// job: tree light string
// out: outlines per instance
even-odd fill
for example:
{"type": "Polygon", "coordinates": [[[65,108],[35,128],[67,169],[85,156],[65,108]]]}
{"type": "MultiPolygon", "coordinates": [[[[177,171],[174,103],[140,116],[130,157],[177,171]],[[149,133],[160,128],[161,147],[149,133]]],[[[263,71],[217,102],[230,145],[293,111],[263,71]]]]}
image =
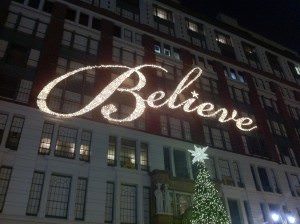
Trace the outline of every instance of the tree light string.
{"type": "Polygon", "coordinates": [[[53,115],[64,118],[68,118],[82,115],[102,105],[111,95],[117,91],[121,93],[125,92],[132,95],[135,99],[136,103],[135,107],[132,113],[125,118],[119,119],[111,117],[111,114],[117,112],[117,108],[114,104],[103,105],[101,109],[101,114],[108,120],[114,122],[129,122],[139,118],[144,112],[147,105],[152,108],[159,108],[165,105],[171,109],[177,109],[182,107],[183,111],[188,113],[196,111],[197,114],[202,117],[212,117],[219,116],[218,121],[222,123],[230,121],[234,121],[236,126],[241,130],[246,131],[250,131],[257,128],[257,126],[253,125],[253,120],[248,117],[237,117],[238,112],[234,109],[230,116],[227,108],[221,108],[214,111],[215,107],[211,102],[206,102],[196,105],[196,100],[198,95],[194,90],[193,98],[190,98],[180,103],[176,104],[179,95],[196,81],[202,74],[202,70],[200,67],[196,67],[190,70],[187,74],[179,83],[174,91],[169,98],[165,98],[166,95],[164,91],[159,90],[152,93],[145,100],[139,93],[139,91],[144,88],[147,82],[145,75],[140,70],[143,68],[153,68],[168,72],[164,67],[151,64],[144,64],[133,68],[121,65],[99,65],[82,67],[56,78],[45,86],[38,95],[37,100],[37,105],[41,111],[53,115]],[[127,70],[117,77],[104,88],[94,99],[81,109],[72,113],[59,113],[51,110],[47,105],[47,98],[53,88],[59,83],[65,79],[78,73],[84,71],[96,69],[113,69],[116,68],[123,68],[127,70]],[[121,87],[122,83],[133,74],[137,75],[138,81],[136,85],[130,88],[121,87]]]}

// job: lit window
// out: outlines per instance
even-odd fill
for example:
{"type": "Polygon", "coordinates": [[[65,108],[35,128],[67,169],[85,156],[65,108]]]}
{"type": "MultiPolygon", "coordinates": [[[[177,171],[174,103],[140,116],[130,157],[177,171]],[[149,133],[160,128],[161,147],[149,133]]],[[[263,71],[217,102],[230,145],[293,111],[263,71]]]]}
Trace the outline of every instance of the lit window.
{"type": "Polygon", "coordinates": [[[187,23],[188,29],[192,31],[197,32],[199,31],[198,26],[196,23],[189,21],[187,23]]]}
{"type": "Polygon", "coordinates": [[[167,20],[168,18],[168,12],[164,9],[157,7],[155,7],[154,11],[154,15],[162,19],[163,19],[167,20]]]}
{"type": "Polygon", "coordinates": [[[184,193],[177,193],[175,194],[175,198],[174,209],[175,215],[183,215],[185,212],[189,207],[191,203],[191,195],[184,193]]]}
{"type": "Polygon", "coordinates": [[[49,123],[44,123],[44,124],[41,137],[39,150],[38,152],[39,154],[48,155],[50,154],[50,149],[52,138],[54,127],[54,125],[49,123]]]}
{"type": "Polygon", "coordinates": [[[80,160],[89,161],[90,155],[90,149],[91,139],[92,133],[89,131],[82,131],[81,139],[80,152],[80,160]]]}
{"type": "Polygon", "coordinates": [[[121,144],[120,157],[120,161],[121,167],[132,169],[136,169],[136,142],[131,140],[125,139],[121,139],[121,144]]]}
{"type": "Polygon", "coordinates": [[[55,156],[63,157],[68,158],[74,158],[75,156],[75,147],[77,134],[77,130],[75,129],[63,127],[59,127],[58,135],[57,140],[55,152],[55,156]]]}
{"type": "Polygon", "coordinates": [[[109,136],[109,143],[107,155],[107,165],[110,166],[115,166],[116,164],[116,153],[117,141],[116,137],[112,136],[109,136]]]}
{"type": "Polygon", "coordinates": [[[171,56],[171,49],[169,45],[164,45],[164,54],[167,56],[171,56]]]}
{"type": "Polygon", "coordinates": [[[141,143],[140,159],[141,169],[142,170],[148,171],[149,170],[148,161],[148,144],[144,143],[141,143]]]}
{"type": "Polygon", "coordinates": [[[296,73],[299,75],[300,75],[300,66],[295,66],[296,73]]]}

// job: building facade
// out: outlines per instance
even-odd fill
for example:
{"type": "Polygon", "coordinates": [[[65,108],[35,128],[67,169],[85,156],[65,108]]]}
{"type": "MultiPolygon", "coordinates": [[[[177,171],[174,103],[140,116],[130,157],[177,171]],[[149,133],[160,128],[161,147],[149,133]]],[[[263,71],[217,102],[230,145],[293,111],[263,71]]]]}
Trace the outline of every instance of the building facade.
{"type": "MultiPolygon", "coordinates": [[[[209,146],[206,164],[212,180],[220,192],[233,224],[244,223],[252,224],[273,223],[272,214],[279,214],[279,223],[300,223],[300,56],[286,48],[240,27],[235,21],[223,15],[217,20],[210,20],[185,9],[176,1],[124,0],[2,0],[0,11],[0,186],[0,223],[84,223],[97,224],[108,223],[119,224],[180,223],[190,203],[196,171],[188,151],[195,145],[209,146]],[[169,96],[189,70],[197,65],[202,68],[203,74],[192,87],[179,95],[178,101],[182,102],[191,97],[191,90],[199,93],[199,102],[213,102],[217,108],[225,107],[230,111],[236,109],[241,115],[253,118],[259,128],[248,132],[241,131],[232,122],[220,123],[214,118],[202,118],[192,113],[185,113],[182,109],[156,108],[147,108],[144,114],[134,121],[121,123],[109,121],[101,115],[101,106],[78,117],[62,118],[42,112],[37,106],[37,96],[47,83],[69,71],[89,65],[100,65],[105,64],[127,65],[131,67],[143,64],[156,64],[168,69],[168,73],[150,68],[143,70],[147,82],[140,95],[148,96],[155,91],[162,90],[169,96]]],[[[96,69],[84,71],[61,82],[50,92],[47,103],[51,110],[62,113],[71,113],[87,105],[109,83],[124,71],[120,69],[96,69]]],[[[135,109],[135,99],[127,93],[115,93],[104,104],[114,103],[118,111],[113,114],[115,119],[127,117],[135,109]]],[[[139,81],[135,75],[121,83],[128,88],[133,88],[139,81]]]]}

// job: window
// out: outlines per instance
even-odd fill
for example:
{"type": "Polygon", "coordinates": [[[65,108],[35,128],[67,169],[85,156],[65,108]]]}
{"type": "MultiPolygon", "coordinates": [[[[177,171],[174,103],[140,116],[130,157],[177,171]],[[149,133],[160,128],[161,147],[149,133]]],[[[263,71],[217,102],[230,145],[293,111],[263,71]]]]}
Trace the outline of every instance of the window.
{"type": "Polygon", "coordinates": [[[276,75],[280,75],[283,76],[283,73],[282,68],[278,60],[278,57],[275,55],[269,52],[266,52],[266,55],[269,63],[271,67],[271,68],[276,75]]]}
{"type": "Polygon", "coordinates": [[[40,51],[33,49],[31,49],[30,52],[27,63],[27,66],[36,67],[37,67],[38,61],[39,61],[40,51]]]}
{"type": "Polygon", "coordinates": [[[150,224],[150,188],[148,187],[143,187],[143,218],[144,224],[150,224]]]}
{"type": "Polygon", "coordinates": [[[176,119],[171,117],[169,118],[170,124],[170,135],[173,137],[178,138],[182,138],[182,132],[181,123],[179,119],[176,119]]]}
{"type": "Polygon", "coordinates": [[[240,187],[244,187],[244,185],[242,181],[241,175],[239,170],[239,166],[238,166],[237,162],[233,161],[235,162],[232,162],[233,173],[238,186],[240,187]]]}
{"type": "Polygon", "coordinates": [[[167,117],[163,115],[161,116],[160,117],[160,122],[161,130],[161,134],[166,135],[168,135],[169,131],[167,119],[167,117]]]}
{"type": "Polygon", "coordinates": [[[32,87],[32,81],[30,81],[22,79],[20,82],[18,92],[17,90],[17,95],[15,99],[16,101],[24,103],[28,103],[32,87]]]}
{"type": "Polygon", "coordinates": [[[190,178],[188,169],[187,165],[187,161],[186,152],[182,150],[174,150],[174,161],[175,171],[176,177],[183,178],[190,178]]]}
{"type": "Polygon", "coordinates": [[[11,65],[22,67],[26,67],[26,63],[27,63],[29,49],[20,45],[16,44],[10,44],[8,50],[7,49],[6,62],[9,64],[13,64],[11,65]]]}
{"type": "Polygon", "coordinates": [[[51,177],[48,195],[46,207],[46,217],[48,217],[67,218],[68,212],[69,197],[71,186],[71,177],[52,174],[51,177]]]}
{"type": "Polygon", "coordinates": [[[195,22],[190,21],[192,20],[187,20],[187,28],[192,31],[194,32],[198,32],[199,31],[198,26],[199,25],[195,22]]]}
{"type": "Polygon", "coordinates": [[[107,182],[106,185],[106,194],[105,211],[105,223],[113,223],[113,216],[114,198],[114,183],[110,182],[107,182]]]}
{"type": "Polygon", "coordinates": [[[33,8],[38,9],[39,8],[40,0],[29,0],[28,5],[29,6],[33,8]]]}
{"type": "Polygon", "coordinates": [[[41,136],[40,145],[38,153],[44,155],[48,155],[50,154],[50,150],[51,144],[54,128],[54,124],[49,123],[45,122],[43,126],[42,134],[41,136]]]}
{"type": "Polygon", "coordinates": [[[248,92],[244,91],[246,90],[236,88],[232,86],[229,86],[229,90],[231,98],[241,103],[251,104],[250,103],[248,92]]]}
{"type": "Polygon", "coordinates": [[[96,30],[101,31],[101,20],[94,17],[93,16],[92,23],[92,28],[96,30]]]}
{"type": "Polygon", "coordinates": [[[66,14],[66,19],[71,21],[75,22],[76,16],[76,11],[72,9],[68,8],[66,14]]]}
{"type": "Polygon", "coordinates": [[[267,209],[265,204],[264,203],[260,203],[260,207],[262,214],[264,222],[267,222],[268,220],[267,209]]]}
{"type": "Polygon", "coordinates": [[[183,215],[187,209],[188,209],[191,204],[191,195],[190,195],[186,193],[176,192],[174,195],[174,211],[175,215],[183,215]]]}
{"type": "Polygon", "coordinates": [[[296,73],[299,75],[300,75],[300,66],[295,66],[296,73]]]}
{"type": "Polygon", "coordinates": [[[12,169],[11,167],[2,166],[0,169],[0,212],[2,212],[4,206],[5,200],[7,193],[8,188],[11,177],[12,169]]]}
{"type": "Polygon", "coordinates": [[[116,152],[117,142],[117,138],[113,136],[109,136],[109,143],[107,155],[107,165],[110,166],[116,166],[116,152]]]}
{"type": "Polygon", "coordinates": [[[142,170],[148,171],[149,170],[148,159],[148,144],[146,143],[141,143],[140,155],[140,159],[141,169],[142,170]]]}
{"type": "Polygon", "coordinates": [[[125,139],[121,139],[121,146],[120,157],[120,161],[121,167],[132,169],[136,169],[136,142],[131,140],[125,139]]]}
{"type": "Polygon", "coordinates": [[[218,148],[228,150],[232,150],[231,144],[228,132],[224,130],[215,128],[211,128],[207,126],[204,125],[203,128],[204,130],[205,140],[208,145],[218,148]]]}
{"type": "Polygon", "coordinates": [[[59,127],[58,133],[56,147],[54,155],[57,156],[67,158],[74,158],[75,156],[75,149],[77,134],[77,129],[68,128],[64,127],[59,127]]]}
{"type": "Polygon", "coordinates": [[[43,11],[47,13],[50,13],[51,14],[53,9],[54,3],[50,1],[46,0],[43,6],[43,11]]]}
{"type": "Polygon", "coordinates": [[[228,205],[231,219],[231,223],[234,224],[238,224],[242,223],[242,222],[239,206],[238,201],[233,199],[228,199],[228,205]]]}
{"type": "Polygon", "coordinates": [[[248,201],[244,201],[244,206],[246,213],[247,220],[249,224],[253,224],[254,222],[253,223],[253,218],[251,214],[251,210],[250,205],[248,201]]]}
{"type": "Polygon", "coordinates": [[[8,115],[6,114],[0,113],[0,144],[1,144],[3,136],[7,121],[8,117],[8,115]]]}
{"type": "Polygon", "coordinates": [[[260,186],[257,179],[255,169],[252,165],[250,167],[252,176],[254,181],[255,185],[257,191],[260,191],[260,186]]]}
{"type": "Polygon", "coordinates": [[[265,168],[259,167],[257,168],[258,172],[261,182],[263,190],[268,192],[272,192],[272,190],[269,180],[267,172],[265,168]]]}
{"type": "Polygon", "coordinates": [[[90,157],[91,141],[92,133],[89,131],[82,131],[81,137],[80,154],[80,160],[87,161],[89,161],[90,157]]]}
{"type": "Polygon", "coordinates": [[[35,171],[33,174],[33,176],[30,191],[29,196],[26,213],[27,215],[31,215],[35,216],[38,214],[40,205],[41,198],[43,187],[45,174],[43,172],[35,171]]]}
{"type": "Polygon", "coordinates": [[[220,172],[222,179],[222,180],[224,184],[234,186],[234,183],[230,169],[229,162],[227,160],[219,159],[219,166],[220,172]]]}
{"type": "Polygon", "coordinates": [[[80,24],[86,26],[88,26],[89,16],[87,14],[81,13],[80,12],[79,23],[80,24]]]}
{"type": "Polygon", "coordinates": [[[121,27],[114,25],[113,30],[113,35],[116,37],[121,38],[121,27]]]}
{"type": "Polygon", "coordinates": [[[248,60],[248,64],[249,64],[253,67],[260,69],[262,68],[258,57],[256,51],[255,46],[253,46],[249,44],[242,41],[242,45],[244,52],[245,55],[247,60],[248,60]]]}
{"type": "Polygon", "coordinates": [[[160,116],[161,134],[164,135],[170,135],[171,137],[183,139],[190,140],[193,138],[191,136],[190,123],[186,121],[181,121],[178,119],[172,117],[168,117],[164,115],[162,115],[160,116]]]}
{"type": "Polygon", "coordinates": [[[6,143],[6,147],[12,150],[17,150],[18,148],[19,143],[21,136],[23,126],[24,122],[24,118],[16,116],[14,116],[12,120],[12,121],[9,133],[7,139],[6,143]]]}
{"type": "Polygon", "coordinates": [[[161,47],[159,42],[156,42],[154,45],[154,52],[160,54],[161,52],[161,47]]]}
{"type": "Polygon", "coordinates": [[[276,175],[274,170],[272,168],[270,171],[270,176],[271,176],[270,178],[272,182],[275,189],[274,189],[276,193],[281,193],[281,191],[279,187],[276,175]]]}
{"type": "MultiPolygon", "coordinates": [[[[92,55],[96,55],[98,54],[98,50],[99,40],[94,38],[92,38],[86,34],[82,35],[84,34],[75,33],[74,31],[64,30],[63,35],[62,44],[65,46],[71,47],[77,50],[81,51],[86,52],[92,55]]],[[[89,34],[92,35],[92,34],[93,33],[89,34]]]]}
{"type": "Polygon", "coordinates": [[[232,45],[231,42],[230,36],[219,32],[216,32],[216,40],[218,43],[231,46],[232,45]]]}
{"type": "Polygon", "coordinates": [[[85,214],[85,206],[87,187],[87,179],[85,178],[78,178],[76,193],[75,206],[75,219],[78,220],[84,220],[85,214]]]}
{"type": "MultiPolygon", "coordinates": [[[[205,164],[208,172],[210,176],[210,179],[215,180],[217,179],[215,164],[214,159],[212,158],[208,158],[210,159],[205,160],[205,164]]],[[[198,169],[196,165],[195,168],[196,168],[194,173],[195,173],[197,172],[196,171],[196,169],[198,169]]],[[[196,178],[195,174],[194,175],[194,178],[196,178]]]]}
{"type": "Polygon", "coordinates": [[[201,77],[200,80],[201,88],[204,90],[214,94],[218,94],[218,88],[217,83],[216,81],[205,77],[201,77]]]}
{"type": "Polygon", "coordinates": [[[170,173],[170,174],[174,173],[172,171],[171,163],[172,165],[171,161],[170,150],[168,147],[164,147],[163,149],[164,161],[164,169],[170,173]]]}
{"type": "Polygon", "coordinates": [[[192,140],[191,135],[190,125],[189,122],[184,121],[182,122],[183,126],[184,136],[186,140],[192,140]]]}
{"type": "Polygon", "coordinates": [[[120,222],[123,224],[133,224],[137,223],[137,197],[136,186],[126,185],[121,185],[120,207],[120,222]]]}
{"type": "Polygon", "coordinates": [[[124,39],[127,41],[132,42],[132,31],[125,29],[124,30],[124,39]]]}
{"type": "Polygon", "coordinates": [[[153,11],[154,16],[155,16],[161,19],[165,20],[172,21],[172,13],[169,11],[160,7],[156,6],[154,6],[154,13],[153,11]]]}

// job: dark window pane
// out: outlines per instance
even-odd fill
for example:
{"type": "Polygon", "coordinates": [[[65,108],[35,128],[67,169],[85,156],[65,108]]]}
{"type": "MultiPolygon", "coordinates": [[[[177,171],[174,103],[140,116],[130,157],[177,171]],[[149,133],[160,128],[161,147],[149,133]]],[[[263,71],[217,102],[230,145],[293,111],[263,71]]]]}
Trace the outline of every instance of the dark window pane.
{"type": "Polygon", "coordinates": [[[118,26],[114,26],[113,33],[114,36],[121,38],[121,28],[118,26]]]}
{"type": "Polygon", "coordinates": [[[71,9],[67,9],[66,18],[66,19],[71,21],[75,21],[76,15],[76,11],[71,9]]]}
{"type": "Polygon", "coordinates": [[[264,191],[272,192],[270,191],[272,191],[268,177],[266,170],[264,168],[260,168],[259,166],[258,171],[259,175],[262,185],[264,191]]]}
{"type": "Polygon", "coordinates": [[[25,0],[13,0],[13,1],[23,4],[25,0]]]}
{"type": "Polygon", "coordinates": [[[80,12],[79,24],[86,26],[88,26],[88,24],[89,16],[87,14],[81,13],[80,12]]]}
{"type": "Polygon", "coordinates": [[[174,161],[176,177],[189,178],[189,176],[187,166],[187,162],[186,155],[185,151],[178,150],[174,150],[174,161]]]}
{"type": "Polygon", "coordinates": [[[164,157],[164,162],[165,170],[170,172],[172,175],[171,164],[170,157],[169,148],[164,147],[166,148],[163,149],[164,157]]]}
{"type": "Polygon", "coordinates": [[[236,200],[234,200],[228,199],[228,203],[230,214],[231,220],[232,222],[230,223],[235,224],[242,224],[241,221],[241,220],[238,204],[236,200]]]}
{"type": "Polygon", "coordinates": [[[11,44],[7,52],[7,55],[6,62],[10,64],[22,67],[25,67],[27,62],[28,53],[28,49],[27,48],[17,44],[11,44]]]}
{"type": "Polygon", "coordinates": [[[28,5],[29,6],[33,8],[38,9],[40,2],[40,0],[29,0],[28,5]]]}
{"type": "Polygon", "coordinates": [[[53,9],[53,2],[47,1],[45,1],[45,3],[43,7],[43,11],[49,13],[51,13],[53,9]]]}
{"type": "Polygon", "coordinates": [[[93,18],[92,23],[92,28],[100,31],[101,29],[101,20],[96,18],[93,18]]]}

